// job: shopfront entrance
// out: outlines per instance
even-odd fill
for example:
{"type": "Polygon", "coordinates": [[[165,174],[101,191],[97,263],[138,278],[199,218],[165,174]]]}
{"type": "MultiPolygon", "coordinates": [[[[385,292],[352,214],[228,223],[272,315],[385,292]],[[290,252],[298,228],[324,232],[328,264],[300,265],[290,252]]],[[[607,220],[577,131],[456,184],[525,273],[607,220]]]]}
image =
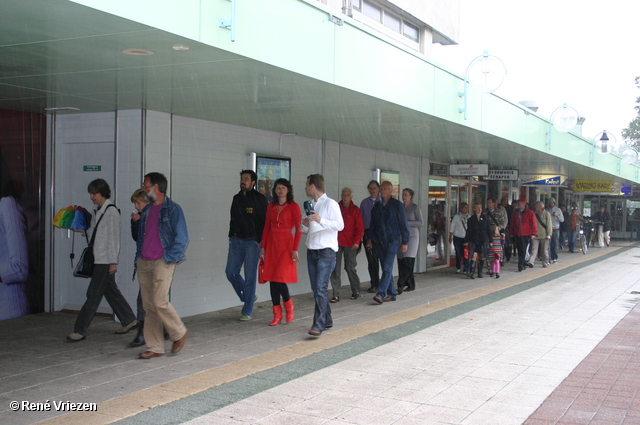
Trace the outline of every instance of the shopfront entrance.
{"type": "Polygon", "coordinates": [[[452,265],[456,254],[453,245],[448,242],[448,238],[451,219],[459,212],[460,205],[463,201],[467,203],[480,202],[484,207],[486,203],[487,191],[486,183],[468,180],[432,176],[429,181],[429,208],[427,216],[428,235],[427,256],[427,267],[452,265]]]}

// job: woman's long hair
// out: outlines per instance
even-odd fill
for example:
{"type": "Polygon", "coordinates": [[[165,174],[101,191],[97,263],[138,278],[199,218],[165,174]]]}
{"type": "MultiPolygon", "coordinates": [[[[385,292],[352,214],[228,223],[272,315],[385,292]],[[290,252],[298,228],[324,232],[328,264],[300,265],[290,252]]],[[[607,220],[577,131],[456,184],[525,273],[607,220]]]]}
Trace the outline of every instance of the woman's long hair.
{"type": "Polygon", "coordinates": [[[280,178],[275,181],[273,185],[272,192],[272,202],[277,205],[279,202],[278,196],[276,194],[276,186],[281,185],[285,186],[288,190],[286,197],[286,203],[291,203],[294,199],[292,186],[288,179],[280,178]]]}

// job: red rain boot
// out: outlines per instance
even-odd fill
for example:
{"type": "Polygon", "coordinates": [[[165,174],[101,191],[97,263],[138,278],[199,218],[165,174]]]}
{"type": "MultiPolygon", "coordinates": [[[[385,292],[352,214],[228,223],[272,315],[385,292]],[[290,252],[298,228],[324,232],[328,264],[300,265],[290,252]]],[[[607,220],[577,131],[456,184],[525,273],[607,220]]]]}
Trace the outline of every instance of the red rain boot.
{"type": "Polygon", "coordinates": [[[286,323],[290,323],[294,318],[295,314],[294,313],[294,307],[292,299],[291,298],[286,302],[284,302],[284,304],[286,315],[286,323]]]}
{"type": "Polygon", "coordinates": [[[274,319],[273,320],[269,325],[270,326],[275,326],[281,323],[283,317],[282,312],[282,307],[279,305],[275,306],[273,306],[274,319]]]}

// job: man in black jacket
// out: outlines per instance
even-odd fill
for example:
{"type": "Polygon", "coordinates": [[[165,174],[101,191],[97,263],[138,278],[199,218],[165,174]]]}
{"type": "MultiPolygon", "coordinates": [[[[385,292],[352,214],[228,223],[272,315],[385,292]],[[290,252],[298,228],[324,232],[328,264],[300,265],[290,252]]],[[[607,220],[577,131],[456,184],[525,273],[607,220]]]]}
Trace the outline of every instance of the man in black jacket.
{"type": "Polygon", "coordinates": [[[605,245],[608,247],[610,243],[610,237],[611,223],[612,219],[610,214],[606,210],[605,205],[599,207],[599,212],[596,212],[592,217],[598,226],[597,233],[599,246],[603,249],[605,245]]]}
{"type": "Polygon", "coordinates": [[[227,263],[225,272],[228,279],[231,283],[239,298],[244,304],[240,318],[241,321],[251,320],[255,298],[257,270],[261,240],[266,216],[267,202],[266,197],[254,189],[257,181],[257,174],[251,170],[243,170],[240,174],[240,192],[234,196],[230,213],[229,247],[227,263]],[[244,263],[244,279],[239,272],[244,263]]]}

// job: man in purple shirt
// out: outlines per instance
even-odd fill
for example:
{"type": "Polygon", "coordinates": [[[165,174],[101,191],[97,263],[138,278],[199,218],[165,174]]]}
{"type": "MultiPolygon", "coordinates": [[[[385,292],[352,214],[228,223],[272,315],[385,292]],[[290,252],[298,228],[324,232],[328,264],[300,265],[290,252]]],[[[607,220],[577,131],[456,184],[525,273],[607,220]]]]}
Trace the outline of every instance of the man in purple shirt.
{"type": "Polygon", "coordinates": [[[183,348],[187,337],[188,331],[177,312],[168,300],[168,296],[176,264],[185,259],[184,253],[188,242],[188,236],[185,218],[180,206],[166,196],[167,180],[165,176],[156,172],[146,174],[142,188],[151,201],[140,213],[136,255],[136,261],[142,300],[146,315],[144,325],[144,333],[147,351],[139,354],[140,359],[149,359],[164,355],[163,327],[173,342],[171,352],[175,354],[183,348]]]}
{"type": "Polygon", "coordinates": [[[368,189],[370,197],[363,199],[360,205],[365,231],[364,230],[363,245],[365,246],[365,250],[368,263],[368,269],[370,277],[370,287],[367,292],[376,293],[379,285],[380,277],[379,271],[380,269],[380,262],[376,250],[370,247],[367,247],[370,236],[369,231],[371,220],[371,212],[375,203],[380,201],[380,184],[375,180],[371,180],[368,185],[368,189]]]}

